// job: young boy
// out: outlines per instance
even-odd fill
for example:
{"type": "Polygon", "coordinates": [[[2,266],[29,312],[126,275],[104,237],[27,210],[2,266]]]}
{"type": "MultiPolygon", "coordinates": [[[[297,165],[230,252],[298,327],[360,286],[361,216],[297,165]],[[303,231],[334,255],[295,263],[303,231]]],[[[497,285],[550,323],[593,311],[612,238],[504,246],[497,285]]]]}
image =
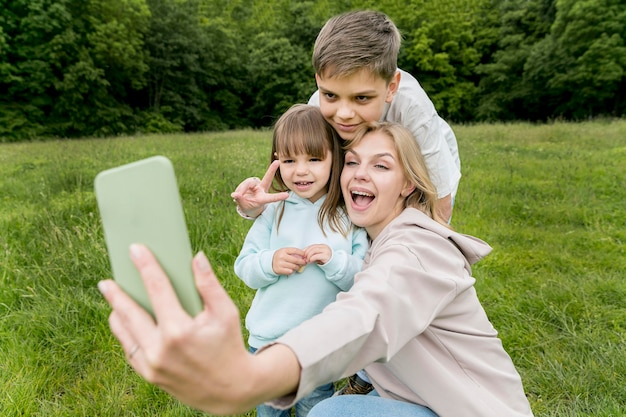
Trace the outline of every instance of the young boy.
{"type": "Polygon", "coordinates": [[[315,43],[312,60],[318,89],[309,100],[309,104],[319,105],[324,116],[344,140],[351,140],[356,127],[367,121],[387,121],[399,123],[410,129],[417,140],[438,191],[438,210],[444,219],[450,219],[453,201],[461,175],[457,143],[455,136],[448,124],[437,113],[433,104],[415,78],[408,73],[397,68],[397,58],[402,38],[395,25],[385,14],[371,11],[353,11],[333,17],[322,28],[315,43]]]}
{"type": "MultiPolygon", "coordinates": [[[[433,104],[415,78],[406,72],[397,68],[397,58],[401,42],[401,36],[395,24],[383,13],[371,11],[353,11],[336,16],[327,21],[316,39],[312,60],[318,89],[309,100],[309,104],[319,106],[324,116],[344,140],[351,140],[356,127],[363,123],[371,121],[389,121],[399,123],[410,129],[417,139],[438,192],[438,211],[442,218],[450,220],[453,203],[461,175],[458,149],[455,136],[450,127],[437,113],[433,104]]],[[[267,193],[278,165],[272,165],[262,180],[251,178],[244,180],[231,195],[238,205],[238,211],[245,217],[255,218],[263,209],[264,204],[287,198],[285,193],[271,194],[267,193]]]]}
{"type": "MultiPolygon", "coordinates": [[[[460,162],[456,138],[450,127],[437,113],[433,104],[415,78],[406,72],[397,68],[397,58],[401,43],[401,36],[395,24],[383,13],[372,11],[352,11],[330,18],[319,33],[315,43],[312,60],[318,89],[309,100],[309,104],[319,106],[324,117],[344,140],[352,140],[358,126],[370,121],[386,121],[400,123],[409,129],[415,137],[427,164],[431,178],[438,192],[437,213],[448,222],[451,218],[453,203],[460,179],[460,162]]],[[[237,209],[243,217],[255,218],[262,212],[265,204],[287,198],[287,193],[267,194],[278,165],[272,164],[263,179],[251,178],[244,180],[231,195],[237,204],[237,209]]],[[[361,371],[348,379],[347,384],[339,394],[365,394],[372,390],[365,373],[361,371]]]]}

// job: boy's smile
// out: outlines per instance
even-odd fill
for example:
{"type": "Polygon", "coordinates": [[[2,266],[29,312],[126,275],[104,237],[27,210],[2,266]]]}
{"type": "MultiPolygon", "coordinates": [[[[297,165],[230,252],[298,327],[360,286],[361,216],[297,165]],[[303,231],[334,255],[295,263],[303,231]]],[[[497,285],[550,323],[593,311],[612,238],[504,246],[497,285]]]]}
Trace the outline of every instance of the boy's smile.
{"type": "Polygon", "coordinates": [[[357,127],[366,122],[377,121],[381,119],[386,103],[390,103],[398,88],[400,75],[398,71],[389,84],[382,78],[375,75],[368,69],[362,69],[347,76],[325,77],[316,73],[316,78],[320,100],[320,109],[325,118],[336,130],[342,139],[347,140],[353,139],[357,127]]]}

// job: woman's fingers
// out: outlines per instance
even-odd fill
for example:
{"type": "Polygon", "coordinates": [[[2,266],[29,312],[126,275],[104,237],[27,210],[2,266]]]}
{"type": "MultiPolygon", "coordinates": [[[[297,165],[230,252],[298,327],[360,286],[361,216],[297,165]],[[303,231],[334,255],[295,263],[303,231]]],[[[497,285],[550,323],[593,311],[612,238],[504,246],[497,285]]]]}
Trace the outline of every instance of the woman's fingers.
{"type": "Polygon", "coordinates": [[[124,351],[127,358],[131,364],[140,374],[145,375],[145,359],[144,355],[146,346],[152,345],[156,332],[156,325],[152,317],[140,306],[133,300],[112,280],[107,280],[99,282],[98,287],[105,298],[112,308],[112,311],[109,317],[109,325],[113,334],[119,341],[124,351]]]}
{"type": "Polygon", "coordinates": [[[138,244],[133,244],[130,248],[130,255],[133,262],[141,275],[146,291],[150,300],[157,323],[165,325],[168,323],[179,323],[189,316],[182,307],[168,277],[165,273],[152,253],[144,245],[138,244]]]}
{"type": "Polygon", "coordinates": [[[199,252],[194,258],[192,266],[194,273],[196,286],[204,303],[205,307],[212,315],[217,314],[222,314],[236,308],[232,300],[229,296],[216,277],[206,256],[203,252],[199,252]]]}
{"type": "MultiPolygon", "coordinates": [[[[157,319],[156,321],[112,280],[106,280],[99,283],[100,290],[113,309],[109,318],[109,325],[114,335],[118,338],[131,365],[147,381],[157,385],[187,404],[197,408],[227,414],[243,411],[241,404],[236,404],[229,400],[232,388],[224,388],[231,382],[249,378],[252,356],[247,352],[241,333],[239,311],[217,279],[206,256],[201,252],[193,259],[192,267],[198,290],[205,303],[205,310],[192,319],[181,307],[167,277],[150,251],[143,245],[133,245],[131,257],[143,280],[157,319]]],[[[241,383],[234,384],[238,387],[245,386],[241,383]]]]}

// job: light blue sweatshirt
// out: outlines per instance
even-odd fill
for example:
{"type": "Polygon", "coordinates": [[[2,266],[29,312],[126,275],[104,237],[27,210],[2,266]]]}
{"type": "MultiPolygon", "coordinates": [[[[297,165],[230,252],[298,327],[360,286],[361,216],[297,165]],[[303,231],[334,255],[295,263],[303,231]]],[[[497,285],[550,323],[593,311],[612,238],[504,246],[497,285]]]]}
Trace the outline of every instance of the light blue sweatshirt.
{"type": "MultiPolygon", "coordinates": [[[[276,218],[279,214],[281,202],[270,204],[255,221],[248,233],[240,253],[235,262],[234,271],[249,287],[258,290],[246,317],[246,327],[250,334],[248,344],[257,349],[275,340],[292,328],[321,312],[329,303],[333,302],[340,291],[346,291],[352,286],[355,274],[361,270],[368,244],[366,230],[352,227],[347,238],[325,226],[326,237],[318,224],[318,213],[326,195],[313,203],[294,194],[290,192],[290,197],[284,202],[285,208],[278,231],[276,225],[276,218]],[[303,249],[312,244],[327,244],[333,251],[331,259],[325,265],[310,264],[300,273],[296,272],[288,276],[275,274],[272,267],[272,260],[276,250],[286,247],[293,247],[303,249]]],[[[348,217],[344,215],[345,222],[349,222],[348,217]]]]}

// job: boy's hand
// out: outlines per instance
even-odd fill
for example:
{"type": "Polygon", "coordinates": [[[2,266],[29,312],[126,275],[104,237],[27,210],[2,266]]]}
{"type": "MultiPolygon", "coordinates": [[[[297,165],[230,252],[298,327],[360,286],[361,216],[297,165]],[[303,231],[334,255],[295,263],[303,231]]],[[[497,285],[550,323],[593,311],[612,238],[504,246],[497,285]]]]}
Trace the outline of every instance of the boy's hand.
{"type": "Polygon", "coordinates": [[[450,194],[446,196],[437,200],[435,204],[435,208],[438,214],[443,221],[449,222],[452,214],[452,199],[450,194]]]}
{"type": "Polygon", "coordinates": [[[309,264],[314,262],[320,265],[324,265],[331,259],[332,255],[332,249],[328,245],[324,244],[315,244],[311,245],[304,249],[305,259],[309,264]]]}
{"type": "Polygon", "coordinates": [[[289,194],[286,192],[272,194],[268,192],[273,180],[275,174],[279,167],[280,163],[277,159],[269,167],[262,179],[256,177],[248,178],[239,184],[231,196],[237,204],[241,212],[247,216],[252,218],[256,218],[263,212],[265,204],[287,199],[289,194]]]}
{"type": "Polygon", "coordinates": [[[280,275],[290,275],[306,265],[304,250],[296,248],[289,247],[287,248],[281,248],[275,252],[272,261],[272,267],[275,274],[280,275]]]}

